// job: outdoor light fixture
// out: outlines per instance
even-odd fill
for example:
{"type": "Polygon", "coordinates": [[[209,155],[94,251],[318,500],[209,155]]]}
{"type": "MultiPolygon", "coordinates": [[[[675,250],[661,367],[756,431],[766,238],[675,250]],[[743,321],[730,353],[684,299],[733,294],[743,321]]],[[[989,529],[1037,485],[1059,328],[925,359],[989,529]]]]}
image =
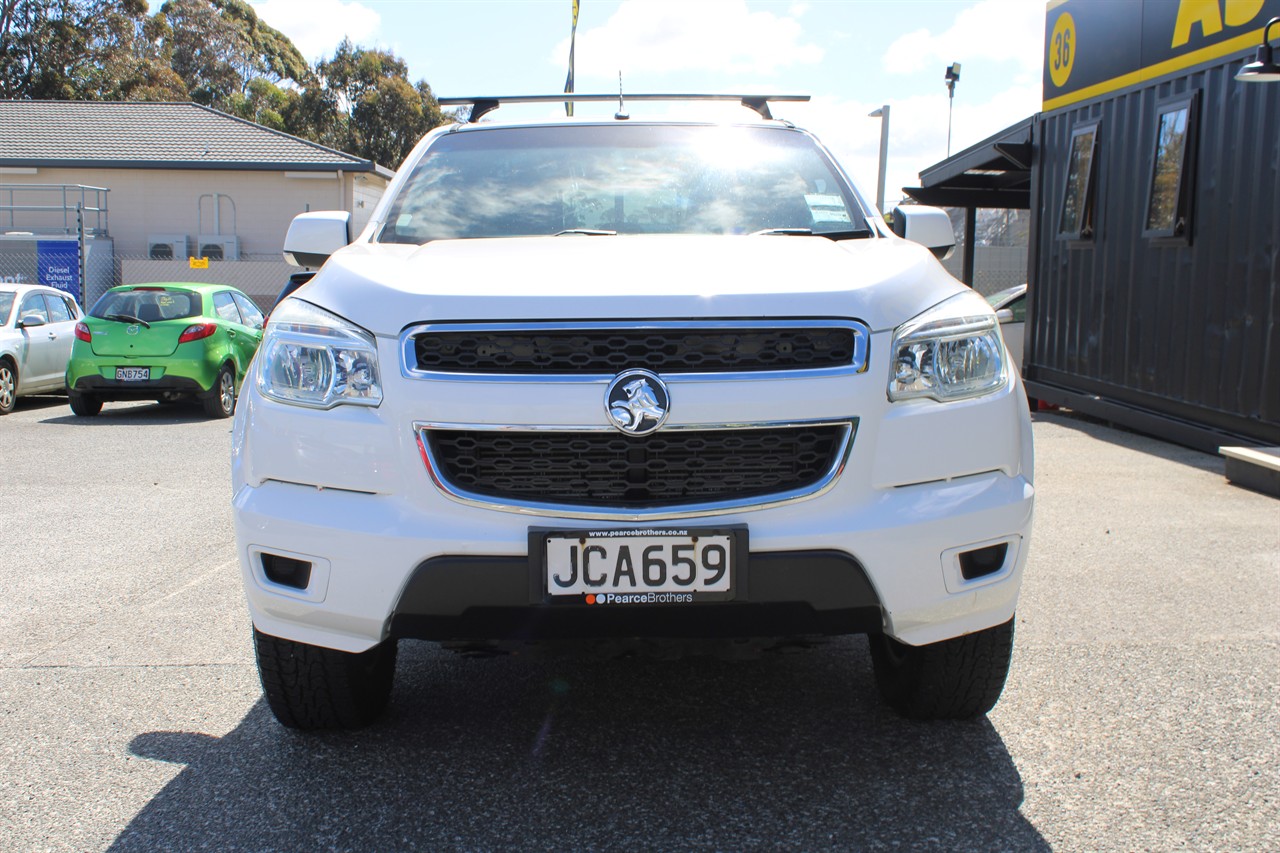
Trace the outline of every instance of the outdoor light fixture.
{"type": "Polygon", "coordinates": [[[948,134],[947,139],[947,157],[950,158],[952,113],[955,87],[960,78],[961,63],[955,62],[946,68],[945,77],[945,82],[949,92],[948,134]]]}
{"type": "Polygon", "coordinates": [[[1265,25],[1262,43],[1257,50],[1255,61],[1244,65],[1235,77],[1236,80],[1246,82],[1269,82],[1280,81],[1280,67],[1274,61],[1273,49],[1270,43],[1272,26],[1280,25],[1280,16],[1272,19],[1265,25]]]}

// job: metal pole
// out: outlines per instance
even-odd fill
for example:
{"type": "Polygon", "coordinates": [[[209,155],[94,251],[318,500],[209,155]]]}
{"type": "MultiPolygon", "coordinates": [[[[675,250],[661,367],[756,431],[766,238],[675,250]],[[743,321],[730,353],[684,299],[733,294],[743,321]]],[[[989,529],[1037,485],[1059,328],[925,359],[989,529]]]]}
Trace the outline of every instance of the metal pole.
{"type": "Polygon", "coordinates": [[[870,113],[869,117],[881,117],[881,128],[876,205],[882,216],[884,212],[884,208],[889,130],[890,112],[890,105],[885,105],[870,113]]]}
{"type": "Polygon", "coordinates": [[[951,144],[952,117],[954,98],[954,83],[949,83],[949,101],[948,124],[947,147],[947,157],[950,158],[951,144]]]}

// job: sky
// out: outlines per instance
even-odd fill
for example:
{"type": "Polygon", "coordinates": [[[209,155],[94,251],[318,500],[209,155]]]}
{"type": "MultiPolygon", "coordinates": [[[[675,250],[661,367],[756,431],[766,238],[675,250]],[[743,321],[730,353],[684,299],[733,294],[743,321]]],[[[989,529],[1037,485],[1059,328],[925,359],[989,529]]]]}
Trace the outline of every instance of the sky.
{"type": "MultiPolygon", "coordinates": [[[[890,105],[886,208],[902,198],[901,187],[919,185],[918,173],[947,157],[949,122],[953,154],[1040,110],[1046,2],[1033,0],[580,0],[575,50],[575,90],[580,93],[616,94],[620,76],[624,93],[806,94],[811,102],[774,104],[773,113],[817,134],[869,199],[875,200],[882,121],[867,113],[890,105]],[[953,62],[961,62],[961,75],[950,103],[944,73],[953,62]]],[[[311,62],[331,54],[345,35],[358,45],[391,50],[406,61],[413,83],[424,79],[438,97],[551,94],[564,91],[572,23],[572,0],[250,0],[262,20],[287,35],[311,62]]],[[[627,107],[633,118],[709,118],[723,122],[755,118],[738,105],[703,103],[668,106],[639,103],[627,107]]],[[[503,118],[563,117],[562,105],[503,107],[503,118]]],[[[612,117],[617,104],[577,104],[576,115],[612,117]]]]}

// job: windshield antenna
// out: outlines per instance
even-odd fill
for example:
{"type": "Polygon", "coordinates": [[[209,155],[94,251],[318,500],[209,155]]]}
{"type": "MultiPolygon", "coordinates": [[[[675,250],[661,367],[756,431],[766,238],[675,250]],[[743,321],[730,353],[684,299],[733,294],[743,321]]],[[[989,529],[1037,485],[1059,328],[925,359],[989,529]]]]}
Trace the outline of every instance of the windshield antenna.
{"type": "Polygon", "coordinates": [[[614,118],[617,120],[625,120],[629,119],[629,115],[625,111],[623,96],[622,77],[622,73],[620,69],[618,73],[619,85],[619,105],[618,110],[615,114],[614,118]]]}

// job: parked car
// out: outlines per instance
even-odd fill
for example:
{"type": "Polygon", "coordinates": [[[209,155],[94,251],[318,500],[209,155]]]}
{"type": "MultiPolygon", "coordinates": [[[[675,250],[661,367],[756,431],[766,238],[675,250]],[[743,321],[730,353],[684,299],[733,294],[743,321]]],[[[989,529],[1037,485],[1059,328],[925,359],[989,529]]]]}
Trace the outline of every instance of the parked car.
{"type": "Polygon", "coordinates": [[[236,397],[262,337],[263,314],[245,293],[222,284],[156,283],[118,286],[107,291],[75,328],[75,341],[65,373],[71,408],[80,417],[99,414],[104,401],[151,399],[166,403],[196,397],[209,417],[229,417],[234,410],[236,397]]]}
{"type": "Polygon", "coordinates": [[[610,638],[624,643],[867,633],[877,686],[889,706],[914,719],[967,718],[988,712],[1005,685],[1034,504],[1032,429],[1025,395],[986,301],[946,272],[936,258],[955,244],[947,213],[923,206],[898,209],[892,232],[814,136],[761,110],[762,120],[735,124],[630,120],[464,123],[432,131],[409,155],[361,233],[351,239],[347,212],[308,212],[294,219],[284,243],[285,257],[319,272],[274,309],[234,421],[231,471],[236,540],[264,694],[278,721],[302,729],[362,726],[377,718],[391,695],[398,643],[409,639],[514,646],[541,638],[610,638]]]}
{"type": "Polygon", "coordinates": [[[1001,330],[1012,364],[1021,368],[1023,361],[1026,309],[1027,284],[1021,284],[996,293],[986,297],[988,302],[997,313],[1001,330]]]}
{"type": "Polygon", "coordinates": [[[75,300],[65,292],[41,285],[3,284],[0,288],[0,416],[12,411],[19,396],[62,391],[65,387],[66,366],[71,353],[75,326],[83,315],[75,300]]]}

